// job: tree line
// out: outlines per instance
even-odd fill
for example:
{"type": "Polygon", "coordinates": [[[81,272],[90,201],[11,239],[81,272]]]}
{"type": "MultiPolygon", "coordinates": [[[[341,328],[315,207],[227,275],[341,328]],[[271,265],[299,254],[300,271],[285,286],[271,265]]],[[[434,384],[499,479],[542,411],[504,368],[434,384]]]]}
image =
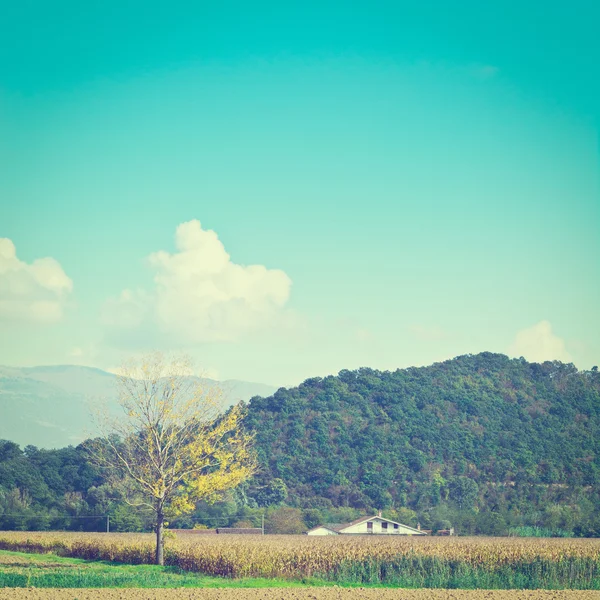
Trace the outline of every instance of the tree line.
{"type": "MultiPolygon", "coordinates": [[[[281,389],[269,398],[253,398],[245,408],[244,427],[253,436],[258,468],[255,474],[214,501],[198,501],[184,513],[170,518],[170,527],[205,527],[246,524],[259,526],[264,514],[267,531],[297,533],[324,522],[343,522],[379,510],[394,520],[432,530],[454,527],[458,533],[495,535],[518,534],[600,536],[600,517],[595,509],[600,504],[600,375],[597,369],[579,371],[572,365],[555,361],[539,364],[490,353],[464,356],[427,367],[384,372],[364,368],[324,378],[311,378],[295,388],[281,389]]],[[[10,441],[0,441],[0,528],[99,530],[105,523],[86,515],[110,515],[111,529],[118,531],[148,530],[154,521],[151,512],[125,503],[124,490],[98,465],[92,463],[84,445],[48,451],[30,446],[22,449],[10,441]]]]}

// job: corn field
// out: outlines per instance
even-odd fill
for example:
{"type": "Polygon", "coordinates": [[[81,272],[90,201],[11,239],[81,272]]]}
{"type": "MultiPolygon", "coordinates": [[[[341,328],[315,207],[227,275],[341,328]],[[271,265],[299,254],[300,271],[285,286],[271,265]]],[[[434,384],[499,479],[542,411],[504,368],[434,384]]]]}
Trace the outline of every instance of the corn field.
{"type": "MultiPolygon", "coordinates": [[[[277,577],[290,579],[317,578],[340,582],[381,583],[414,587],[547,588],[600,589],[600,539],[482,538],[432,538],[345,536],[336,537],[278,536],[208,536],[180,534],[166,541],[165,564],[179,569],[226,577],[277,577]]],[[[51,552],[62,556],[136,564],[152,563],[154,555],[154,537],[150,534],[136,534],[0,532],[0,549],[42,553],[51,552]]]]}

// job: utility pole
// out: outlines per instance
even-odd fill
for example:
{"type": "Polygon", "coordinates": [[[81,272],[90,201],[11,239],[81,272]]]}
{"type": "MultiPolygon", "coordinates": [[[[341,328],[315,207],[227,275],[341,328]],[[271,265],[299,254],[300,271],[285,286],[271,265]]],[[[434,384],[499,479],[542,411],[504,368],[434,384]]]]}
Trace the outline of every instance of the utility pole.
{"type": "Polygon", "coordinates": [[[109,533],[110,531],[110,517],[108,514],[106,517],[106,533],[109,533]]]}
{"type": "Polygon", "coordinates": [[[262,518],[262,523],[261,527],[262,533],[263,536],[265,532],[264,528],[264,524],[265,516],[264,518],[264,513],[263,511],[262,518]]]}

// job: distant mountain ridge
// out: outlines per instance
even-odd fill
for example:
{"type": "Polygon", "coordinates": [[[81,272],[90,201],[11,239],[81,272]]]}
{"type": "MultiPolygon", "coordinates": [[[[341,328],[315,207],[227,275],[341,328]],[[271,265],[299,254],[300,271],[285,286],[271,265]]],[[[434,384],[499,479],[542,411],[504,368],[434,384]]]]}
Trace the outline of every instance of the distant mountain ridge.
{"type": "MultiPolygon", "coordinates": [[[[90,410],[94,403],[115,398],[115,375],[96,368],[71,365],[22,367],[0,367],[0,439],[12,440],[22,446],[33,445],[42,448],[58,448],[82,442],[85,438],[95,434],[90,410]]],[[[217,381],[205,378],[200,378],[209,385],[217,385],[222,389],[229,404],[242,400],[247,401],[254,396],[268,396],[277,391],[275,387],[264,384],[235,380],[217,381]]]]}

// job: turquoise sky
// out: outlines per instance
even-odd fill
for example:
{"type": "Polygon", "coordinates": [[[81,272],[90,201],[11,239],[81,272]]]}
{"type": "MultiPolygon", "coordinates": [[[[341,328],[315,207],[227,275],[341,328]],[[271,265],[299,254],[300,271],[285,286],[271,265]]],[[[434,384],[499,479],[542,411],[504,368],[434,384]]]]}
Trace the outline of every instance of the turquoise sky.
{"type": "Polygon", "coordinates": [[[264,3],[43,2],[27,0],[0,8],[0,239],[0,364],[26,365],[75,363],[114,369],[126,356],[152,348],[188,351],[209,375],[290,385],[309,377],[361,366],[388,369],[429,363],[465,353],[489,350],[536,360],[561,359],[585,369],[600,363],[600,192],[598,131],[600,112],[600,5],[590,2],[264,3]]]}

